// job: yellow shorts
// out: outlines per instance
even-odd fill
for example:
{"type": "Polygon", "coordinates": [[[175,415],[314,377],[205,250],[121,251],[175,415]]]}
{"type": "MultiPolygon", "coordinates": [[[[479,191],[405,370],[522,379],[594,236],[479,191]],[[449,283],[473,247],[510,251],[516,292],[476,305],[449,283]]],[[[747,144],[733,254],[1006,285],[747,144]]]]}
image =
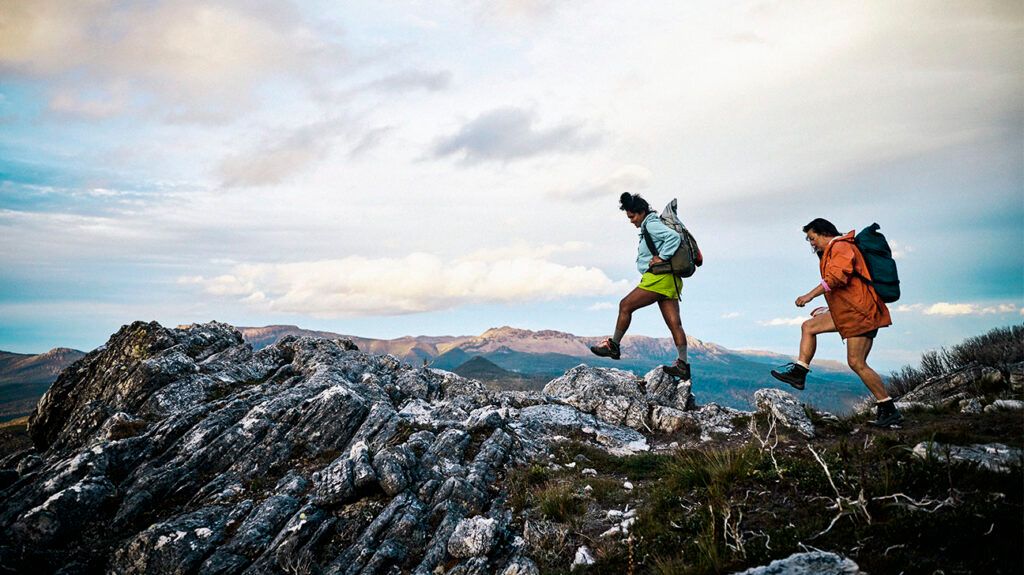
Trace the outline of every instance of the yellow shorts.
{"type": "Polygon", "coordinates": [[[671,274],[654,274],[646,271],[642,277],[638,287],[642,289],[663,295],[669,298],[678,299],[683,280],[671,274]]]}

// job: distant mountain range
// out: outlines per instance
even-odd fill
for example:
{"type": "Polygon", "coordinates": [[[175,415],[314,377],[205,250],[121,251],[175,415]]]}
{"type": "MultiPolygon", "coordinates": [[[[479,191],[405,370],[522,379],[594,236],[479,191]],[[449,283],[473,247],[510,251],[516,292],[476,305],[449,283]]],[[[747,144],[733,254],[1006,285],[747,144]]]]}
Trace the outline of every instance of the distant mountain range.
{"type": "MultiPolygon", "coordinates": [[[[539,389],[549,380],[582,363],[594,366],[615,367],[642,374],[675,358],[676,350],[672,339],[627,335],[623,341],[623,358],[618,361],[596,357],[588,349],[601,341],[604,337],[585,337],[552,330],[534,331],[509,327],[492,328],[477,336],[407,336],[390,340],[366,338],[329,332],[306,330],[290,324],[261,327],[238,327],[244,337],[256,349],[268,346],[287,335],[350,338],[363,351],[389,354],[414,365],[426,364],[480,380],[491,387],[502,388],[539,389]]],[[[770,367],[791,361],[791,357],[764,351],[733,350],[694,338],[688,338],[688,351],[694,374],[694,394],[700,403],[714,402],[738,408],[749,408],[754,390],[781,385],[768,374],[770,367]]],[[[866,390],[858,379],[845,365],[832,361],[815,362],[806,391],[800,393],[801,400],[831,411],[846,411],[865,396],[866,390]]]]}
{"type": "MultiPolygon", "coordinates": [[[[582,363],[594,366],[621,368],[640,375],[675,358],[676,350],[671,339],[627,335],[623,341],[623,358],[617,361],[594,356],[588,348],[600,342],[604,337],[585,337],[552,330],[533,331],[508,327],[491,328],[478,336],[408,336],[388,340],[367,338],[330,332],[308,330],[292,325],[273,325],[262,327],[238,327],[245,339],[256,349],[261,349],[288,335],[351,339],[363,351],[379,354],[390,354],[413,365],[429,365],[475,379],[494,389],[541,389],[551,379],[582,363]]],[[[715,402],[736,408],[748,408],[754,391],[763,387],[781,385],[768,374],[770,367],[791,361],[791,357],[764,351],[732,350],[716,344],[688,338],[689,358],[693,366],[694,394],[700,403],[715,402]]],[[[38,400],[63,369],[85,355],[82,351],[66,348],[57,348],[37,355],[0,352],[0,422],[30,414],[38,400]]],[[[827,410],[843,412],[862,399],[866,392],[859,380],[845,365],[832,361],[816,362],[806,390],[799,395],[802,400],[827,410]]]]}
{"type": "Polygon", "coordinates": [[[0,421],[11,419],[27,415],[33,410],[38,399],[43,395],[50,385],[65,368],[86,354],[82,351],[66,348],[56,348],[44,353],[35,355],[0,351],[0,421]]]}

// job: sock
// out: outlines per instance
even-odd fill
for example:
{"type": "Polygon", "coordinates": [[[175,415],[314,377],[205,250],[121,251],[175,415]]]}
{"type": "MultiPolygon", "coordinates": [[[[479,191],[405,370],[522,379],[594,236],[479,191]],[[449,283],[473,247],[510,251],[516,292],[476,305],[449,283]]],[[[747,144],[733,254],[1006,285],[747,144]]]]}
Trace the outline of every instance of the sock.
{"type": "Polygon", "coordinates": [[[611,338],[616,344],[619,344],[624,336],[625,332],[620,330],[616,330],[611,338]]]}
{"type": "Polygon", "coordinates": [[[876,401],[876,405],[880,405],[888,402],[892,402],[892,398],[890,397],[883,400],[880,400],[876,401]]]}
{"type": "Polygon", "coordinates": [[[798,359],[795,363],[795,364],[800,366],[809,371],[809,364],[799,360],[798,359]]]}
{"type": "Polygon", "coordinates": [[[678,356],[679,360],[683,361],[685,364],[687,361],[687,345],[685,342],[681,345],[677,346],[678,356]]]}

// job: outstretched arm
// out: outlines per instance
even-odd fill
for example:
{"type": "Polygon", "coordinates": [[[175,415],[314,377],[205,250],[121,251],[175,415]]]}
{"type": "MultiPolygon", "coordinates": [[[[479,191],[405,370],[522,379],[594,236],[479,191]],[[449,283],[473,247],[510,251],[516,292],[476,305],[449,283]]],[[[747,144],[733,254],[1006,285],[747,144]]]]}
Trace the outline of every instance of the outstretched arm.
{"type": "Polygon", "coordinates": [[[794,304],[798,307],[802,307],[817,297],[825,293],[825,284],[823,282],[807,293],[797,298],[794,304]]]}

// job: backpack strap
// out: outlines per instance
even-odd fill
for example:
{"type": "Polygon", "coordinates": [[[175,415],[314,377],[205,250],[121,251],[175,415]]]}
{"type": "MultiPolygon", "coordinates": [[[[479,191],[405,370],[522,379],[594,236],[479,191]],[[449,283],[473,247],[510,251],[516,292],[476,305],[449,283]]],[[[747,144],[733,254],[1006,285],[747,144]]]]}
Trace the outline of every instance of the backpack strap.
{"type": "Polygon", "coordinates": [[[641,228],[642,230],[642,234],[649,249],[653,257],[658,255],[654,242],[646,228],[646,224],[644,223],[641,228]]]}

